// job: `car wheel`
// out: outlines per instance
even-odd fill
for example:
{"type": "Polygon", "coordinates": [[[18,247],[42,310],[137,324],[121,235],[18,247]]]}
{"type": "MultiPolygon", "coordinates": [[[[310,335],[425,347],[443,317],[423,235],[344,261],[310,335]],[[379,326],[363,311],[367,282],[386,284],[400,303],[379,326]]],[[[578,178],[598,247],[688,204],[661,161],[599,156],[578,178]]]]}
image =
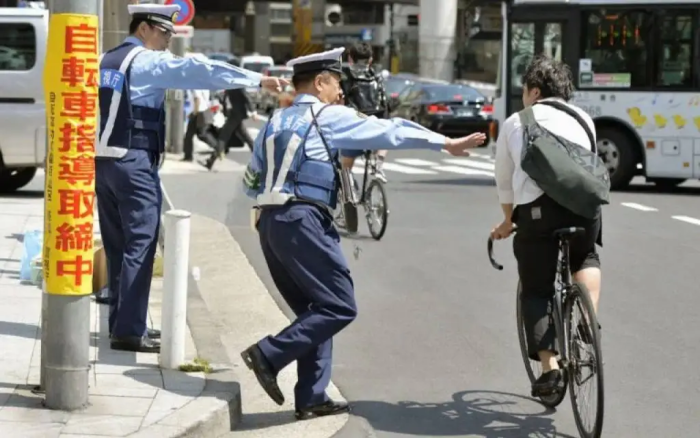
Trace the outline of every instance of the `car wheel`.
{"type": "Polygon", "coordinates": [[[0,193],[9,193],[17,191],[31,182],[37,172],[37,168],[31,167],[27,168],[20,168],[4,169],[0,171],[0,193]]]}

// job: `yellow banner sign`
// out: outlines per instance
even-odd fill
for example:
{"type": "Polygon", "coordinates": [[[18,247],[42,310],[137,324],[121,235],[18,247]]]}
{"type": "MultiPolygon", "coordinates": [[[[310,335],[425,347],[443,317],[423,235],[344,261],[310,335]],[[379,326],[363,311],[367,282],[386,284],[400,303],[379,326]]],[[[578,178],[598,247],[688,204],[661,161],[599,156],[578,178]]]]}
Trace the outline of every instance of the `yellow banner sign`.
{"type": "Polygon", "coordinates": [[[46,170],[43,260],[43,273],[48,293],[62,295],[86,295],[92,293],[93,257],[93,217],[95,201],[95,138],[97,129],[99,69],[98,60],[98,17],[91,15],[65,14],[52,14],[50,22],[47,52],[43,81],[46,99],[48,142],[46,170]]]}

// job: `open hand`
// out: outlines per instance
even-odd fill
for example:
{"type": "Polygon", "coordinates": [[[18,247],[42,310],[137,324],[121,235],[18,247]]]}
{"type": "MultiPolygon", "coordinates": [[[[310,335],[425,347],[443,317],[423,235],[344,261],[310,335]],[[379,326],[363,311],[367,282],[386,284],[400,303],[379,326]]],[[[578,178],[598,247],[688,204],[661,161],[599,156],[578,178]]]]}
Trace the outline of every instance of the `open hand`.
{"type": "Polygon", "coordinates": [[[280,77],[266,76],[261,79],[261,83],[262,87],[268,90],[273,91],[281,92],[284,88],[290,84],[290,80],[280,77]]]}
{"type": "Polygon", "coordinates": [[[474,133],[468,136],[455,139],[446,138],[447,140],[444,149],[454,156],[469,156],[470,154],[465,150],[477,147],[483,144],[486,139],[486,135],[482,133],[474,133]]]}

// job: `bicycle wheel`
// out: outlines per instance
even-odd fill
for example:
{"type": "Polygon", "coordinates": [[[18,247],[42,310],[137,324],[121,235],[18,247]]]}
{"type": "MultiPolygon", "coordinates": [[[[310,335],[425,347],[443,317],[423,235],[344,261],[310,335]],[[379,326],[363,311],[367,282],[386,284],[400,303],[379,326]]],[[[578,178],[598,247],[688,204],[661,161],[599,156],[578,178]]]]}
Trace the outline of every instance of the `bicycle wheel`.
{"type": "MultiPolygon", "coordinates": [[[[532,360],[529,356],[528,351],[525,331],[525,327],[522,315],[522,307],[521,298],[522,288],[519,280],[517,288],[516,307],[516,315],[518,330],[518,336],[522,358],[531,384],[533,384],[542,373],[542,369],[539,361],[532,360]]],[[[553,408],[557,406],[562,402],[566,395],[566,385],[564,385],[562,390],[550,395],[538,397],[542,404],[548,407],[553,408]]],[[[564,379],[566,379],[566,370],[561,370],[564,374],[564,379]]]]}
{"type": "Polygon", "coordinates": [[[602,432],[604,409],[604,388],[603,363],[598,322],[588,291],[584,285],[579,283],[574,283],[572,289],[565,306],[564,326],[567,333],[569,356],[569,384],[572,404],[576,425],[582,438],[599,438],[602,432]],[[580,394],[578,390],[589,383],[595,386],[595,395],[591,397],[580,394]],[[587,401],[595,401],[596,405],[592,408],[587,405],[587,401]],[[583,418],[588,413],[592,413],[592,418],[583,418]],[[583,358],[585,353],[591,358],[583,358]]]}
{"type": "Polygon", "coordinates": [[[383,183],[375,179],[369,185],[367,192],[367,198],[365,203],[366,217],[371,235],[376,240],[380,240],[385,233],[387,225],[389,213],[386,194],[383,183]]]}

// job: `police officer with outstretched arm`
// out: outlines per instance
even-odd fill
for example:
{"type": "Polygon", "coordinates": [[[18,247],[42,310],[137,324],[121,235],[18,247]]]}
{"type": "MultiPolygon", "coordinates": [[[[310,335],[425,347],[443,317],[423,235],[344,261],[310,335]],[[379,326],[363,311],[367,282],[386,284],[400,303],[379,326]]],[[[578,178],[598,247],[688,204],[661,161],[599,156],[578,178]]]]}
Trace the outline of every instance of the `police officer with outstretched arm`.
{"type": "Polygon", "coordinates": [[[129,37],[119,46],[104,54],[100,63],[100,126],[96,149],[96,191],[100,224],[108,265],[110,296],[109,329],[112,349],[146,352],[159,352],[160,331],[147,329],[146,322],[151,280],[159,230],[162,196],[158,171],[158,164],[165,147],[165,93],[167,89],[225,89],[261,85],[277,88],[286,85],[277,78],[264,78],[259,74],[231,66],[225,63],[194,58],[179,58],[166,51],[173,32],[173,18],[180,8],[176,5],[139,4],[127,6],[132,17],[129,37]]]}
{"type": "MultiPolygon", "coordinates": [[[[332,337],[355,319],[357,312],[352,279],[339,242],[339,236],[333,224],[332,211],[336,205],[341,182],[338,150],[397,149],[425,148],[437,151],[446,150],[454,155],[469,155],[465,150],[482,144],[485,138],[481,133],[454,140],[432,132],[414,123],[401,119],[383,120],[363,115],[348,107],[329,104],[337,100],[340,92],[341,58],[343,48],[290,60],[287,65],[294,68],[292,82],[298,93],[291,106],[275,114],[257,137],[252,157],[244,178],[245,193],[256,200],[260,213],[257,225],[262,250],[272,277],[280,293],[298,318],[275,336],[266,337],[242,352],[243,360],[254,372],[264,390],[279,405],[284,404],[284,397],[277,383],[277,374],[290,363],[297,361],[297,383],[295,389],[295,414],[297,419],[305,419],[348,411],[348,404],[332,401],[325,392],[331,378],[332,337]]],[[[343,178],[343,186],[349,181],[343,178]]]]}

